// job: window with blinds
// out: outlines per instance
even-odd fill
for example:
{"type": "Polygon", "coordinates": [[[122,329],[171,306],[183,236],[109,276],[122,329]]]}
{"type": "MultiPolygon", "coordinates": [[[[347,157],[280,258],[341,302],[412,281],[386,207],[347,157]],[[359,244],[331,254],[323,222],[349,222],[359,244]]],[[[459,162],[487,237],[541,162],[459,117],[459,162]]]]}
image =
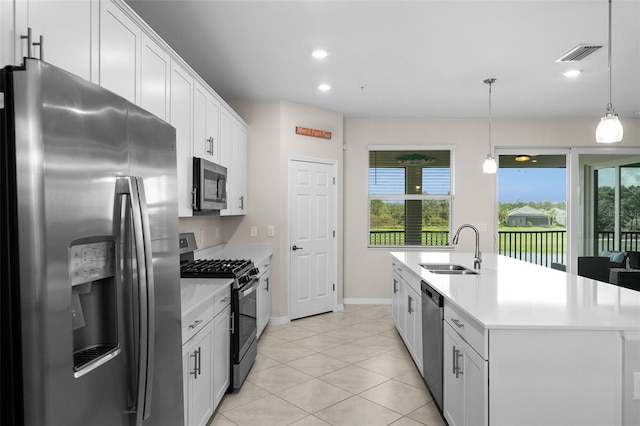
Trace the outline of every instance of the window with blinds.
{"type": "Polygon", "coordinates": [[[384,149],[370,146],[369,151],[368,187],[369,209],[369,247],[422,246],[445,246],[449,244],[449,240],[452,211],[452,175],[451,168],[453,151],[449,149],[426,150],[384,149]]]}

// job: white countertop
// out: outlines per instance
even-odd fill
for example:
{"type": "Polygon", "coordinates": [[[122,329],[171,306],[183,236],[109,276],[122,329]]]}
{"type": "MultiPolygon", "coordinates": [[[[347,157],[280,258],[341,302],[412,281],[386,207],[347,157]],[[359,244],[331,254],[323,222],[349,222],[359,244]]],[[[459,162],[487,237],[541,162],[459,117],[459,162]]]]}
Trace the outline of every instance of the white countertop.
{"type": "Polygon", "coordinates": [[[458,306],[486,328],[526,328],[547,329],[551,328],[600,330],[627,330],[640,331],[640,292],[604,283],[495,254],[482,254],[483,263],[479,275],[440,275],[431,273],[421,267],[420,263],[455,263],[473,270],[473,253],[455,252],[391,252],[393,256],[442,294],[448,302],[458,306]]]}
{"type": "Polygon", "coordinates": [[[180,278],[181,296],[181,311],[183,315],[196,306],[205,299],[231,286],[233,279],[231,278],[180,278]]]}

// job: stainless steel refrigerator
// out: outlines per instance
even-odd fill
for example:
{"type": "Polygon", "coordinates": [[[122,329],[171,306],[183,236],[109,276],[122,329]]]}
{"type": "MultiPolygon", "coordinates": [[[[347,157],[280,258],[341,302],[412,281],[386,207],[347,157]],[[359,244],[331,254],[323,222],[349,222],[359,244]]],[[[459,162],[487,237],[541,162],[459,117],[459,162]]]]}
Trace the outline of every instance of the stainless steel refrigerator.
{"type": "Polygon", "coordinates": [[[41,61],[27,58],[23,67],[2,69],[0,76],[0,98],[2,197],[2,244],[0,280],[2,359],[1,425],[182,425],[184,420],[182,375],[175,128],[109,91],[41,61]]]}

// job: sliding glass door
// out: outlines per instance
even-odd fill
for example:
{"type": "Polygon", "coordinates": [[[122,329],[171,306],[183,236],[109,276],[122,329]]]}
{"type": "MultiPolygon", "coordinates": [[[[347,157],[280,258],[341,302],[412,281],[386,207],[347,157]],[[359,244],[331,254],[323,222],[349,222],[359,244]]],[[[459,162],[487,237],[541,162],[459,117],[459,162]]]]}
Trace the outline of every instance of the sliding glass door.
{"type": "Polygon", "coordinates": [[[498,179],[498,250],[500,254],[549,267],[553,266],[564,267],[566,262],[567,222],[567,173],[566,166],[568,150],[528,150],[526,156],[520,152],[511,152],[500,150],[498,158],[499,162],[498,179]]]}
{"type": "Polygon", "coordinates": [[[550,149],[542,150],[528,149],[496,149],[499,161],[497,218],[498,224],[497,251],[501,254],[550,267],[565,267],[567,271],[577,273],[577,257],[582,256],[600,256],[605,251],[640,251],[640,148],[599,147],[595,148],[550,149]],[[526,157],[519,154],[527,151],[526,157]]]}
{"type": "MultiPolygon", "coordinates": [[[[590,206],[585,204],[584,227],[593,226],[593,255],[598,255],[606,251],[638,251],[640,246],[640,160],[632,157],[616,158],[586,155],[581,157],[586,166],[585,173],[593,173],[592,185],[593,197],[593,220],[588,222],[590,206]]],[[[589,247],[585,247],[584,253],[588,253],[589,247]]]]}

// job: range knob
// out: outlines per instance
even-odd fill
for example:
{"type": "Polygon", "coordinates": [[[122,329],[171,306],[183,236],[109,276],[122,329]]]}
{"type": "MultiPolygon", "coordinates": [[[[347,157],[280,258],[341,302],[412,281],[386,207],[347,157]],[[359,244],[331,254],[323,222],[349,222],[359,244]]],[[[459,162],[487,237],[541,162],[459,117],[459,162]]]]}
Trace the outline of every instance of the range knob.
{"type": "Polygon", "coordinates": [[[239,276],[238,281],[240,285],[241,286],[245,284],[250,280],[249,276],[245,275],[244,275],[240,277],[239,276]]]}
{"type": "Polygon", "coordinates": [[[259,273],[259,269],[257,268],[253,268],[249,271],[249,275],[254,276],[258,275],[259,273]]]}

